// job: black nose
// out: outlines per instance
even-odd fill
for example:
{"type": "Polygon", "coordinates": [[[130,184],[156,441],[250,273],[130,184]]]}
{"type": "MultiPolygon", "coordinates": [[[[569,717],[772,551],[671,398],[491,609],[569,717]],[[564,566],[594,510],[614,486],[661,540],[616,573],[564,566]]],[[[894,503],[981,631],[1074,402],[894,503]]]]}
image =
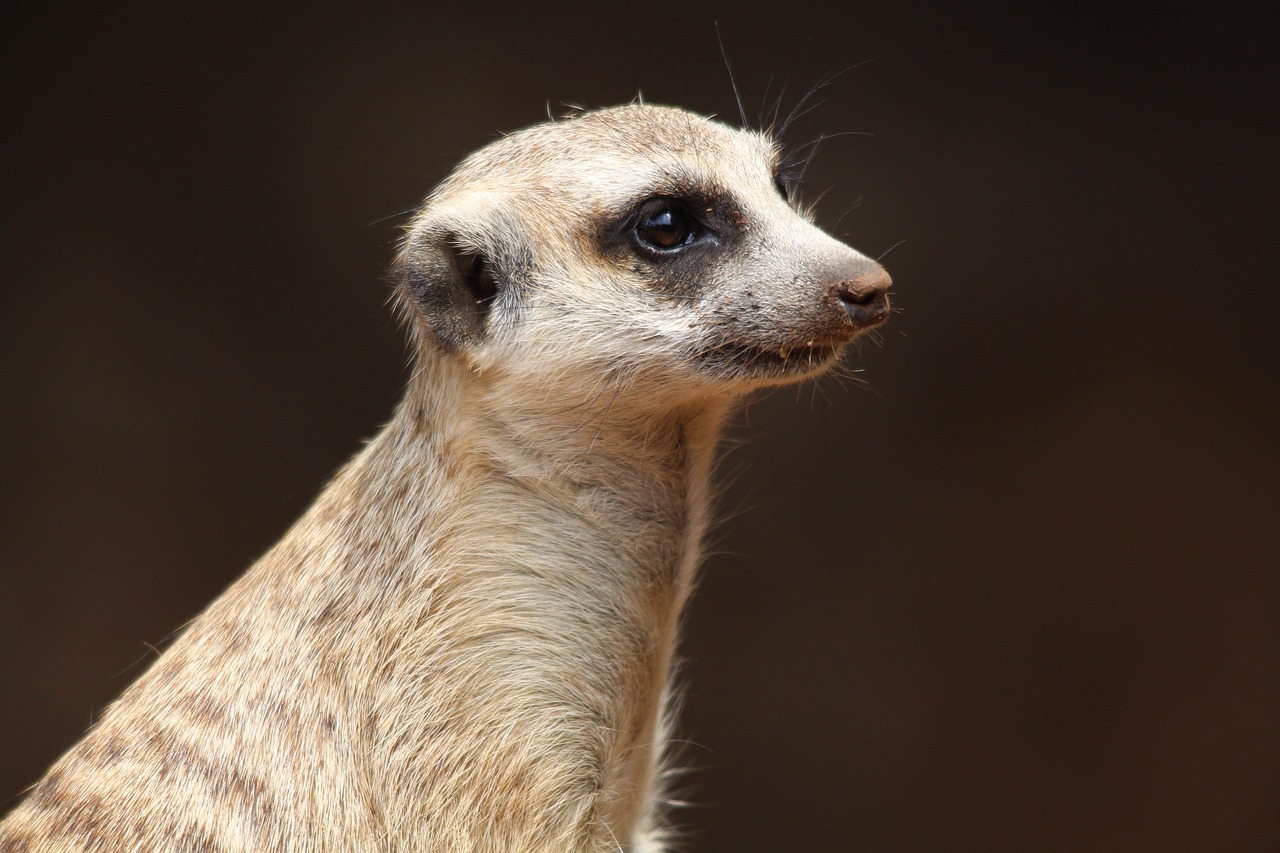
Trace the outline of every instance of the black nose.
{"type": "Polygon", "coordinates": [[[889,310],[889,300],[887,292],[893,282],[885,270],[877,265],[874,270],[862,273],[850,279],[839,282],[834,288],[834,292],[855,327],[860,329],[872,326],[882,322],[887,318],[889,310]]]}

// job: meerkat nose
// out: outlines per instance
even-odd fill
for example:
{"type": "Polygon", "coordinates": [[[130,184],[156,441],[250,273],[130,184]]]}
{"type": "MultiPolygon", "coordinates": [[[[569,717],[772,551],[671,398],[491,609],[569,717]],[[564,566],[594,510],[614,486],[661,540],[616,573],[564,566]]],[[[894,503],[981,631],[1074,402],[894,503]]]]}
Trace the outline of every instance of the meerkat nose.
{"type": "Polygon", "coordinates": [[[886,271],[876,263],[869,269],[864,269],[852,277],[838,282],[832,290],[856,328],[865,328],[882,322],[887,318],[889,311],[889,298],[887,292],[893,282],[886,271]]]}

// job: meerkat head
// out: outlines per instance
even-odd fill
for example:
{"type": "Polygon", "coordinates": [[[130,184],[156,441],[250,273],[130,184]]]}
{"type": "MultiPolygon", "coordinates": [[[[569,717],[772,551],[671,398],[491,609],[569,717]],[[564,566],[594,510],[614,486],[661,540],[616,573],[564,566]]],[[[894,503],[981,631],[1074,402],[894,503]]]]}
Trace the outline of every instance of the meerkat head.
{"type": "Polygon", "coordinates": [[[431,195],[408,227],[395,270],[398,294],[417,331],[419,358],[456,357],[480,375],[597,394],[612,381],[662,400],[718,392],[732,394],[812,376],[834,365],[845,343],[888,317],[890,279],[880,265],[826,234],[795,208],[777,144],[761,133],[738,130],[677,109],[634,104],[540,125],[503,138],[471,156],[431,195]]]}

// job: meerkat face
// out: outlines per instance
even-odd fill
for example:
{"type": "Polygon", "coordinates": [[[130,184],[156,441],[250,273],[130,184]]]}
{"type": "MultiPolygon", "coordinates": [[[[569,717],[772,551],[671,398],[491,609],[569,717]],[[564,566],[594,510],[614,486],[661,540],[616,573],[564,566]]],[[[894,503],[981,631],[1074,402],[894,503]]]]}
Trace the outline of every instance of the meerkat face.
{"type": "Polygon", "coordinates": [[[680,110],[634,104],[540,125],[504,138],[468,158],[431,196],[409,227],[397,265],[400,293],[421,332],[422,346],[452,353],[480,372],[524,379],[543,386],[569,381],[597,391],[610,378],[660,393],[726,391],[730,393],[802,379],[832,366],[846,342],[887,318],[889,277],[878,264],[821,231],[794,208],[776,144],[759,133],[737,130],[680,110]]]}

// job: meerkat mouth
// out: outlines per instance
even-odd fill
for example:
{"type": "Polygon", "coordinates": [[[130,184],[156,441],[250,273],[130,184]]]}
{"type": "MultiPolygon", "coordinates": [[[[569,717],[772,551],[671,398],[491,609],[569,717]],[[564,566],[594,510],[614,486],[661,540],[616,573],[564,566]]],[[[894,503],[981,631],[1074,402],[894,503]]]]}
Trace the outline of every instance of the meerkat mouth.
{"type": "Polygon", "coordinates": [[[722,369],[727,368],[740,375],[745,374],[756,376],[797,376],[826,369],[841,353],[847,341],[811,340],[785,346],[775,347],[737,342],[726,342],[715,347],[705,354],[706,359],[722,369]]]}

